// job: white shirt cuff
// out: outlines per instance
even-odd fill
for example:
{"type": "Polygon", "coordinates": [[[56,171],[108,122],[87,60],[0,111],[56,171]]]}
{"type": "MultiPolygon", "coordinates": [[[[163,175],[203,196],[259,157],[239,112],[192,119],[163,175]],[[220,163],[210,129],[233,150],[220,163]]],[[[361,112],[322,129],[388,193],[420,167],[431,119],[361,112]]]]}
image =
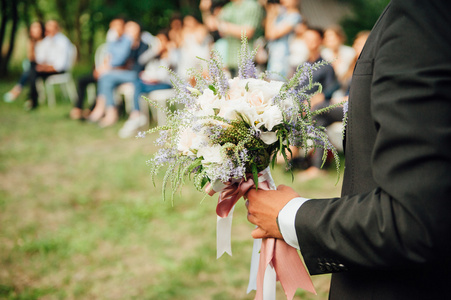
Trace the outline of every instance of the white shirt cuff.
{"type": "Polygon", "coordinates": [[[298,209],[307,201],[311,199],[301,198],[303,197],[298,197],[289,201],[280,211],[278,215],[278,220],[279,228],[284,239],[286,243],[295,248],[300,249],[298,241],[295,226],[295,222],[296,216],[298,209]]]}

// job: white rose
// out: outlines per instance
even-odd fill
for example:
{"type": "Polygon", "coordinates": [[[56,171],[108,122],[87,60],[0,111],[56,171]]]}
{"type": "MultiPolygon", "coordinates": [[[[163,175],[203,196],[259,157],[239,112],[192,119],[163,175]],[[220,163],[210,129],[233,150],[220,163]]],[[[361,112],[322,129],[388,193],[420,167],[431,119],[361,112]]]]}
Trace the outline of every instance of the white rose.
{"type": "Polygon", "coordinates": [[[278,106],[271,106],[267,109],[260,115],[261,121],[268,131],[272,130],[274,126],[281,124],[283,121],[283,116],[278,106]]]}
{"type": "Polygon", "coordinates": [[[262,92],[263,98],[265,103],[270,104],[269,101],[280,92],[280,90],[284,82],[278,81],[272,81],[268,82],[263,80],[257,79],[248,79],[248,82],[239,83],[244,85],[248,84],[249,92],[251,93],[255,91],[259,91],[262,92]]]}
{"type": "Polygon", "coordinates": [[[183,155],[190,156],[195,154],[191,151],[191,149],[193,141],[196,137],[196,135],[192,130],[191,128],[186,128],[180,132],[179,141],[177,146],[177,150],[181,152],[182,152],[183,155]]]}
{"type": "Polygon", "coordinates": [[[236,77],[232,79],[229,79],[229,89],[227,93],[227,99],[235,99],[240,98],[244,96],[246,92],[245,88],[246,84],[247,81],[241,79],[237,77],[236,77]]]}
{"type": "Polygon", "coordinates": [[[260,137],[263,142],[268,145],[270,145],[277,141],[277,136],[275,132],[261,132],[260,137]]]}
{"type": "Polygon", "coordinates": [[[259,123],[260,117],[255,107],[250,106],[248,102],[241,98],[241,99],[225,101],[222,106],[218,115],[224,118],[231,120],[241,120],[241,117],[248,125],[255,127],[257,123],[259,123]]]}
{"type": "Polygon", "coordinates": [[[215,146],[210,146],[202,147],[197,153],[197,157],[201,157],[203,158],[202,163],[216,163],[220,164],[223,162],[223,158],[221,154],[221,146],[219,145],[213,145],[215,146]]]}
{"type": "Polygon", "coordinates": [[[213,91],[209,89],[205,89],[201,95],[197,98],[198,103],[202,106],[202,104],[210,104],[214,102],[217,98],[217,96],[215,96],[213,91]]]}
{"type": "Polygon", "coordinates": [[[251,106],[255,108],[257,112],[262,112],[268,107],[269,103],[265,98],[262,91],[258,90],[255,90],[247,94],[247,101],[250,105],[251,106]]]}

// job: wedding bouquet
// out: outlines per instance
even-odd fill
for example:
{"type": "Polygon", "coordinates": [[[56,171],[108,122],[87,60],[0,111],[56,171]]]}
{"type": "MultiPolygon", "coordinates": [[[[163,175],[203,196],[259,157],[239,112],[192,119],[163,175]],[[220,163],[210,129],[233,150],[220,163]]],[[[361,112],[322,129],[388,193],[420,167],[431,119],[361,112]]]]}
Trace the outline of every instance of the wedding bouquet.
{"type": "MultiPolygon", "coordinates": [[[[282,156],[289,168],[289,155],[291,146],[299,147],[307,151],[313,148],[324,148],[323,162],[330,151],[333,155],[338,170],[339,160],[337,152],[329,140],[324,127],[315,125],[314,116],[333,107],[312,111],[310,98],[321,92],[321,85],[312,81],[313,72],[327,62],[301,65],[287,82],[266,80],[267,73],[259,74],[253,61],[256,51],[249,50],[247,39],[243,36],[241,49],[239,55],[239,76],[231,79],[227,77],[221,58],[217,52],[213,51],[210,59],[206,61],[209,70],[189,70],[189,76],[195,79],[195,84],[190,84],[170,70],[176,95],[170,102],[183,107],[173,111],[165,108],[168,117],[166,125],[154,128],[140,136],[158,131],[160,135],[156,142],[160,148],[148,162],[152,177],[159,173],[162,167],[167,166],[163,182],[163,198],[166,194],[166,187],[171,184],[173,200],[174,193],[185,183],[185,177],[192,177],[195,188],[211,195],[216,192],[220,193],[217,209],[219,227],[219,219],[229,217],[236,202],[251,188],[275,188],[269,172],[269,166],[275,163],[277,156],[282,156]]],[[[282,281],[283,276],[276,271],[289,299],[296,290],[288,292],[282,281]]],[[[261,284],[257,283],[257,294],[261,293],[261,284]]],[[[275,262],[270,259],[269,264],[274,267],[275,262]]],[[[260,269],[265,270],[260,260],[260,269]]],[[[223,235],[218,233],[218,240],[223,235]]],[[[229,252],[226,245],[224,252],[229,252]]]]}

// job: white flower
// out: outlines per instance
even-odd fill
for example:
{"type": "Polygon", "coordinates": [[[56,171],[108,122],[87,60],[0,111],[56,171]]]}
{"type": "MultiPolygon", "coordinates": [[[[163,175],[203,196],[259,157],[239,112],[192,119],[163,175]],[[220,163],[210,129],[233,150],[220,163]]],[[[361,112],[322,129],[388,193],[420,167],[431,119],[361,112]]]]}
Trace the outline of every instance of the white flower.
{"type": "Polygon", "coordinates": [[[254,107],[255,108],[257,112],[262,112],[268,107],[269,103],[269,102],[264,96],[262,91],[258,90],[253,91],[246,94],[247,98],[248,99],[246,99],[250,106],[254,107]]]}
{"type": "Polygon", "coordinates": [[[225,101],[223,102],[218,115],[219,116],[229,120],[239,120],[243,119],[248,125],[255,127],[260,121],[260,117],[255,107],[250,106],[248,102],[244,101],[241,97],[240,99],[225,101]]]}
{"type": "Polygon", "coordinates": [[[277,136],[275,132],[261,132],[260,135],[261,140],[265,143],[265,144],[270,145],[277,141],[277,136]]]}
{"type": "Polygon", "coordinates": [[[190,156],[195,154],[191,151],[191,148],[193,141],[196,137],[196,135],[192,130],[191,128],[186,128],[180,132],[179,140],[177,146],[177,150],[181,152],[182,152],[183,155],[190,156]]]}
{"type": "Polygon", "coordinates": [[[227,93],[227,98],[230,99],[235,99],[240,98],[244,96],[246,92],[245,88],[246,86],[247,80],[243,80],[238,77],[236,77],[232,79],[229,79],[229,89],[227,93]]]}
{"type": "Polygon", "coordinates": [[[206,146],[209,142],[209,137],[204,134],[200,133],[196,133],[194,139],[193,137],[190,149],[193,150],[198,151],[206,146]]]}
{"type": "Polygon", "coordinates": [[[217,98],[218,97],[214,95],[213,91],[209,89],[205,89],[201,95],[197,98],[197,101],[202,108],[206,107],[210,107],[214,103],[217,98]]]}
{"type": "Polygon", "coordinates": [[[283,116],[281,111],[280,111],[279,107],[275,106],[271,106],[267,109],[260,115],[261,121],[268,131],[272,130],[274,126],[281,124],[283,121],[283,116]]]}
{"type": "Polygon", "coordinates": [[[264,99],[263,99],[265,103],[269,103],[270,100],[279,93],[281,88],[284,83],[285,82],[277,81],[272,81],[268,82],[263,80],[257,79],[248,79],[246,83],[239,83],[241,84],[248,85],[248,91],[251,93],[255,91],[260,91],[262,94],[264,99]]]}
{"type": "Polygon", "coordinates": [[[281,101],[280,102],[280,106],[283,111],[284,111],[294,106],[295,104],[293,97],[289,97],[281,101]]]}
{"type": "Polygon", "coordinates": [[[221,154],[221,146],[219,145],[212,145],[214,146],[210,146],[202,147],[197,153],[197,157],[201,157],[203,158],[202,163],[216,163],[220,164],[223,162],[223,158],[221,154]]]}

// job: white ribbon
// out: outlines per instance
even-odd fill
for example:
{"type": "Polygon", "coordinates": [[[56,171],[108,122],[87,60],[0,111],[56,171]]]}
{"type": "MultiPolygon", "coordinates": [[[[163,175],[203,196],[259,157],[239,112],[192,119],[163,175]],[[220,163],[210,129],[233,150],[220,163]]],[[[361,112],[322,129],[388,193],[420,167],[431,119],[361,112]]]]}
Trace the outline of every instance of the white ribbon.
{"type": "Polygon", "coordinates": [[[233,215],[233,211],[235,207],[234,205],[227,217],[223,218],[217,216],[217,259],[219,259],[225,252],[232,256],[231,243],[231,234],[233,215]]]}
{"type": "MultiPolygon", "coordinates": [[[[217,258],[219,258],[226,252],[230,255],[232,255],[231,244],[231,231],[234,206],[226,218],[217,217],[217,258]]],[[[260,239],[254,239],[251,261],[249,281],[247,291],[247,293],[257,289],[257,278],[260,256],[260,252],[262,240],[260,239]]],[[[276,300],[276,281],[277,277],[274,268],[270,265],[268,265],[265,271],[263,293],[263,300],[276,300]]],[[[268,167],[259,173],[258,182],[267,182],[271,190],[277,190],[273,179],[271,175],[269,167],[268,167]]],[[[218,192],[226,186],[221,183],[215,182],[212,187],[214,191],[218,192]]]]}

